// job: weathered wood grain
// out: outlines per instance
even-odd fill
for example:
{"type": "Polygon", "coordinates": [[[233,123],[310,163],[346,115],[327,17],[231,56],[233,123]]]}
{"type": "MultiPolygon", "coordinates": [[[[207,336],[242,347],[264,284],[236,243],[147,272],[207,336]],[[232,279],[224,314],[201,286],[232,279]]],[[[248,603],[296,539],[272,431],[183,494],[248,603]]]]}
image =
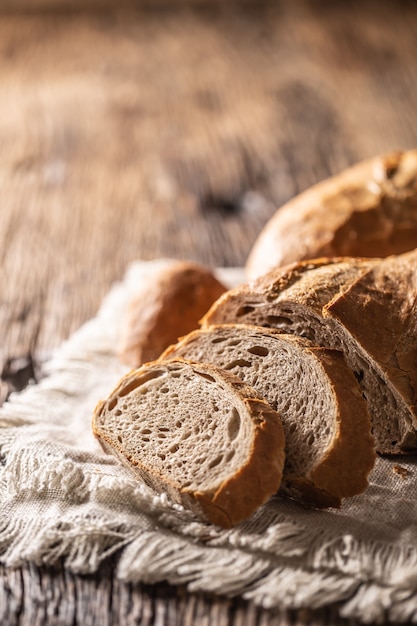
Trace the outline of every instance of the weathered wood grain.
{"type": "Polygon", "coordinates": [[[211,265],[242,265],[257,233],[276,207],[304,188],[359,159],[396,148],[415,146],[417,135],[415,122],[417,37],[415,7],[409,4],[364,2],[353,11],[351,5],[304,1],[225,10],[126,11],[10,16],[0,17],[0,206],[1,294],[0,324],[5,330],[1,361],[36,351],[45,353],[95,312],[103,295],[132,259],[164,255],[196,259],[211,265]]]}
{"type": "MultiPolygon", "coordinates": [[[[415,105],[417,101],[417,7],[415,2],[373,1],[337,3],[321,0],[234,3],[209,3],[194,9],[173,1],[160,11],[122,8],[79,12],[65,8],[64,1],[22,3],[4,4],[0,19],[0,304],[2,400],[10,387],[20,388],[37,375],[37,364],[59,343],[96,311],[104,294],[132,260],[169,256],[192,259],[211,265],[242,265],[258,232],[275,209],[304,188],[360,159],[393,149],[416,147],[415,105]],[[31,9],[27,14],[9,12],[23,7],[31,9]],[[35,11],[41,4],[49,10],[39,14],[35,11]]],[[[236,600],[203,598],[166,585],[151,587],[123,585],[113,577],[112,563],[107,563],[97,577],[87,578],[29,565],[13,570],[0,569],[0,624],[110,624],[268,626],[292,624],[342,624],[334,609],[317,613],[268,613],[236,600]]]]}
{"type": "MultiPolygon", "coordinates": [[[[61,11],[65,12],[69,9],[74,10],[103,10],[127,8],[130,9],[135,8],[155,10],[161,10],[170,9],[178,7],[191,6],[191,7],[200,6],[220,7],[224,4],[225,0],[3,0],[0,7],[0,12],[5,13],[28,13],[33,12],[37,14],[52,11],[61,11]]],[[[244,4],[259,4],[259,2],[265,2],[265,0],[226,0],[228,6],[238,6],[244,4]]]]}
{"type": "Polygon", "coordinates": [[[281,626],[300,626],[315,625],[352,626],[352,622],[339,617],[336,608],[313,611],[264,611],[240,599],[214,598],[200,594],[189,594],[184,587],[172,587],[166,584],[152,586],[123,584],[112,577],[112,565],[102,566],[101,577],[83,576],[74,576],[62,567],[41,569],[29,564],[15,570],[6,570],[0,566],[0,623],[4,626],[46,626],[79,625],[88,626],[281,626]]]}

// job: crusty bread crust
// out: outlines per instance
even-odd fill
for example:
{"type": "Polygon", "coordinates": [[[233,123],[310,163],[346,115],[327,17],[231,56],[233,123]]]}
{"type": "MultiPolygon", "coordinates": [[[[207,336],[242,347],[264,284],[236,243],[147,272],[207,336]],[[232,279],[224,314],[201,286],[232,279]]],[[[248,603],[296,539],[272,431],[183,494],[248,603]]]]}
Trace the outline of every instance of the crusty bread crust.
{"type": "Polygon", "coordinates": [[[156,359],[169,344],[175,342],[178,337],[196,328],[201,317],[221,294],[226,291],[226,287],[216,278],[210,269],[195,263],[173,260],[154,273],[151,280],[140,286],[136,295],[129,304],[127,315],[118,351],[121,361],[130,367],[138,367],[143,363],[156,359]]]}
{"type": "Polygon", "coordinates": [[[356,281],[342,294],[330,301],[325,307],[323,312],[324,316],[339,320],[359,345],[364,349],[395,391],[399,399],[404,401],[409,409],[409,422],[407,431],[401,444],[403,450],[417,448],[417,351],[417,250],[403,255],[389,257],[372,267],[356,281]]]}
{"type": "Polygon", "coordinates": [[[417,247],[417,149],[380,156],[358,164],[306,190],[278,210],[266,225],[256,240],[246,263],[246,271],[249,279],[253,279],[267,272],[274,267],[284,266],[292,262],[326,256],[384,257],[409,251],[417,247]]]}
{"type": "MultiPolygon", "coordinates": [[[[245,324],[253,308],[255,315],[257,306],[267,303],[272,303],[279,299],[291,300],[306,306],[321,316],[323,307],[337,296],[342,294],[353,283],[377,263],[379,259],[372,259],[345,257],[324,257],[305,261],[292,263],[287,266],[275,268],[266,274],[251,282],[243,284],[222,294],[212,305],[200,321],[201,328],[207,327],[213,324],[219,324],[239,321],[239,317],[245,324]]],[[[280,327],[280,320],[271,321],[270,327],[280,327]]],[[[287,320],[281,315],[283,328],[287,328],[287,320]]]]}
{"type": "MultiPolygon", "coordinates": [[[[258,398],[254,390],[236,377],[213,366],[191,363],[181,359],[177,359],[166,363],[156,362],[149,363],[123,377],[109,397],[97,405],[93,418],[93,432],[105,450],[114,454],[131,470],[156,491],[167,493],[173,501],[178,502],[191,509],[198,515],[220,526],[228,528],[247,518],[272,495],[279,489],[284,462],[284,437],[282,425],[278,414],[270,408],[266,402],[258,398]],[[128,453],[118,439],[117,434],[110,429],[106,429],[106,419],[116,405],[119,399],[133,393],[153,370],[169,369],[173,367],[187,368],[190,373],[197,371],[201,375],[213,377],[220,391],[227,389],[227,393],[246,411],[252,425],[252,438],[246,462],[236,468],[231,467],[229,475],[221,482],[203,490],[184,487],[179,480],[168,473],[162,473],[150,465],[140,449],[133,455],[128,453]]],[[[198,419],[200,407],[193,407],[190,402],[190,411],[197,411],[195,418],[198,419]]]]}
{"type": "MultiPolygon", "coordinates": [[[[320,348],[310,348],[318,358],[332,385],[334,394],[334,401],[338,407],[337,417],[338,425],[333,441],[321,463],[312,471],[308,481],[326,494],[332,494],[340,505],[342,498],[353,496],[365,490],[368,484],[368,476],[374,465],[376,457],[373,438],[371,434],[371,424],[367,406],[353,373],[348,369],[341,353],[337,351],[320,348]],[[352,469],[352,460],[355,467],[352,469]]],[[[310,485],[298,483],[297,487],[310,489],[310,485]]]]}
{"type": "MultiPolygon", "coordinates": [[[[345,257],[325,257],[317,259],[294,263],[284,268],[276,268],[266,275],[260,277],[254,285],[256,291],[263,294],[270,302],[284,294],[300,303],[304,304],[321,313],[323,307],[327,305],[330,300],[339,296],[371,268],[378,263],[380,259],[372,259],[345,257]]],[[[211,310],[215,311],[216,302],[211,310]]],[[[211,315],[207,312],[206,319],[211,315]]]]}

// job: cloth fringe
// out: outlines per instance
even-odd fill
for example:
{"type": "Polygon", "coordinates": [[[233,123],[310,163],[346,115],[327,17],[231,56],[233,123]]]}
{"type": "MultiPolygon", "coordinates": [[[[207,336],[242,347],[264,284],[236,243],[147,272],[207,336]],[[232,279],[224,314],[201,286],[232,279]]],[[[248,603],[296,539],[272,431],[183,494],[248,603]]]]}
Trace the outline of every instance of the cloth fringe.
{"type": "Polygon", "coordinates": [[[40,383],[14,395],[0,410],[0,560],[7,566],[19,566],[26,561],[52,565],[62,558],[69,571],[94,574],[102,561],[115,553],[119,555],[117,575],[123,581],[154,583],[166,580],[173,584],[186,584],[190,590],[242,597],[264,608],[318,608],[338,602],[342,617],[357,618],[365,623],[385,620],[417,622],[417,541],[415,491],[417,482],[413,463],[403,463],[409,476],[408,482],[392,473],[392,462],[380,459],[368,496],[358,497],[339,512],[308,510],[277,495],[245,523],[226,531],[195,519],[191,513],[155,494],[135,479],[111,457],[101,451],[91,434],[90,419],[96,402],[110,391],[124,371],[114,354],[126,302],[138,281],[147,279],[157,265],[137,263],[130,269],[123,283],[115,286],[96,317],[85,325],[62,346],[46,366],[46,376],[40,383]],[[383,502],[386,507],[378,519],[383,502]]]}

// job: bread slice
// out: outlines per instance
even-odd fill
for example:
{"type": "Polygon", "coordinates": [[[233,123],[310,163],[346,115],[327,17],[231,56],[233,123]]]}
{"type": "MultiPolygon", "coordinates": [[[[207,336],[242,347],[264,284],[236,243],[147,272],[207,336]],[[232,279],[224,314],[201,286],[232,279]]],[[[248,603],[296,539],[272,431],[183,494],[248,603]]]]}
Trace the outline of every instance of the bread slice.
{"type": "Polygon", "coordinates": [[[213,326],[191,333],[172,346],[162,355],[161,359],[183,357],[192,360],[215,364],[239,377],[254,388],[280,414],[285,432],[286,456],[282,490],[297,498],[319,506],[340,506],[342,498],[355,495],[366,488],[368,475],[375,462],[374,443],[370,433],[370,420],[366,403],[361,394],[356,379],[345,363],[341,353],[316,347],[308,340],[255,326],[232,324],[213,326]]]}
{"type": "Polygon", "coordinates": [[[282,267],[290,263],[325,256],[337,256],[384,257],[412,250],[417,246],[417,149],[380,156],[357,164],[328,179],[317,184],[300,194],[278,209],[259,234],[247,259],[246,274],[252,280],[277,267],[282,267]]]}
{"type": "Polygon", "coordinates": [[[217,525],[227,528],[247,518],[280,487],[284,458],[284,438],[282,425],[278,415],[266,402],[258,397],[253,389],[231,374],[208,365],[190,363],[182,360],[174,360],[166,363],[156,362],[147,364],[125,376],[108,398],[97,406],[93,419],[93,431],[105,449],[114,454],[150,486],[158,492],[165,492],[176,502],[182,504],[217,525]]]}
{"type": "Polygon", "coordinates": [[[168,260],[157,264],[146,280],[140,285],[129,303],[118,352],[121,361],[130,367],[139,367],[142,363],[156,359],[167,346],[176,341],[178,337],[198,327],[198,322],[211,305],[226,289],[209,268],[196,263],[179,260],[168,260]]]}
{"type": "Polygon", "coordinates": [[[381,453],[394,454],[417,451],[416,382],[417,361],[416,352],[417,339],[416,318],[417,281],[416,277],[417,251],[382,260],[336,259],[308,261],[271,272],[255,282],[228,292],[215,303],[203,320],[203,325],[236,322],[279,328],[283,331],[307,337],[319,345],[342,350],[348,364],[355,373],[369,406],[377,451],[381,453]]]}

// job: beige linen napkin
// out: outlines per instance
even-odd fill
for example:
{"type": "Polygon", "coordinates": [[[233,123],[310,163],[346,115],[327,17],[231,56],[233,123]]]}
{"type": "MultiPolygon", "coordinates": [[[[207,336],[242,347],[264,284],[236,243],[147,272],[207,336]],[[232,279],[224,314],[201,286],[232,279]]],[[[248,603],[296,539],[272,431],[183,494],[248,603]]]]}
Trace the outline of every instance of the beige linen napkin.
{"type": "MultiPolygon", "coordinates": [[[[306,508],[276,495],[249,520],[228,532],[200,521],[162,496],[156,496],[111,457],[104,454],[91,434],[91,416],[98,399],[105,397],[125,371],[114,355],[127,301],[139,283],[148,279],[163,261],[132,264],[123,281],[112,289],[96,317],[87,323],[59,348],[45,368],[45,376],[40,383],[12,396],[0,410],[0,560],[11,567],[27,561],[52,564],[62,557],[66,567],[75,572],[94,572],[105,558],[116,551],[120,554],[117,575],[126,581],[186,583],[190,590],[241,596],[265,607],[313,608],[340,601],[342,615],[370,621],[386,618],[396,621],[417,620],[417,476],[415,459],[378,460],[367,492],[345,502],[340,510],[317,511],[306,508]]],[[[240,271],[222,270],[221,277],[231,285],[242,278],[240,271]]]]}

